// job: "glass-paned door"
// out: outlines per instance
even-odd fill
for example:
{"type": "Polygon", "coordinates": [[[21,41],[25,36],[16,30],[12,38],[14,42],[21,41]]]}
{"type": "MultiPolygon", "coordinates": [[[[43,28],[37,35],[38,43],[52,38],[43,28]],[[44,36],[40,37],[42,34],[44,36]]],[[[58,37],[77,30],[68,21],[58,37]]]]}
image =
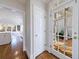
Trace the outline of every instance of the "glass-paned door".
{"type": "Polygon", "coordinates": [[[60,51],[59,52],[66,55],[67,56],[72,58],[72,12],[73,8],[72,7],[68,7],[61,10],[57,10],[59,11],[54,12],[54,18],[53,22],[54,20],[53,34],[53,44],[54,42],[53,47],[56,51],[60,51]]]}

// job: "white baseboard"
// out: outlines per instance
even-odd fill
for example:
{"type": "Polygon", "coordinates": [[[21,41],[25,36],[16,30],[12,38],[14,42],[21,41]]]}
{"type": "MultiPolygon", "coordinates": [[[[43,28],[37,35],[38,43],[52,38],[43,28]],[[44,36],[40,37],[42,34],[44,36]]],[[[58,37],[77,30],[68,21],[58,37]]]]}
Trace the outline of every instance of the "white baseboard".
{"type": "Polygon", "coordinates": [[[53,49],[51,53],[58,57],[58,58],[63,59],[71,59],[71,58],[57,51],[53,49]]]}
{"type": "Polygon", "coordinates": [[[28,50],[24,49],[22,50],[25,51],[29,59],[30,59],[30,54],[28,50]]]}
{"type": "Polygon", "coordinates": [[[34,59],[39,55],[45,51],[47,50],[44,50],[46,49],[42,50],[39,52],[37,53],[39,54],[33,54],[35,55],[31,54],[30,56],[30,59],[34,59]]]}

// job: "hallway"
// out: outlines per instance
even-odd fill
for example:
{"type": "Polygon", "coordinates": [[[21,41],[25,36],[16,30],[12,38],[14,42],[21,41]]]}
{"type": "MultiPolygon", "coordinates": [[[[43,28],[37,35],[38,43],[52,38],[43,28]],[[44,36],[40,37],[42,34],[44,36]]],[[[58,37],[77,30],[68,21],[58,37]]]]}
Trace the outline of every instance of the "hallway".
{"type": "MultiPolygon", "coordinates": [[[[4,45],[0,46],[0,59],[28,59],[27,54],[26,56],[25,52],[23,52],[23,47],[22,43],[23,45],[22,38],[21,37],[14,34],[12,36],[12,42],[9,44],[4,45]]],[[[53,55],[52,55],[47,52],[45,52],[43,53],[36,58],[37,59],[59,59],[53,55]]]]}
{"type": "Polygon", "coordinates": [[[79,48],[79,0],[1,0],[0,3],[0,59],[79,59],[79,52],[78,54],[79,48]]]}
{"type": "Polygon", "coordinates": [[[21,38],[18,36],[12,36],[12,42],[11,43],[6,45],[0,46],[0,59],[27,59],[27,57],[25,53],[23,51],[23,44],[22,46],[23,42],[22,44],[22,38],[21,38]]]}

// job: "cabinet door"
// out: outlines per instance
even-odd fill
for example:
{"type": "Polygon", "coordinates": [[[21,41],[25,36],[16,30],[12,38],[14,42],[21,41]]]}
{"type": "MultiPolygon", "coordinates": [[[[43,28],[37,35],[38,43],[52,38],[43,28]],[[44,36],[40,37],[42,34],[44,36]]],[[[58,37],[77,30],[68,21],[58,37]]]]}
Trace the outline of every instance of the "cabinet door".
{"type": "Polygon", "coordinates": [[[33,20],[34,24],[34,56],[36,56],[43,52],[45,48],[44,49],[45,41],[45,21],[44,17],[45,13],[44,15],[44,9],[40,8],[42,7],[34,6],[33,11],[34,13],[33,14],[34,20],[33,18],[34,22],[33,20]]]}

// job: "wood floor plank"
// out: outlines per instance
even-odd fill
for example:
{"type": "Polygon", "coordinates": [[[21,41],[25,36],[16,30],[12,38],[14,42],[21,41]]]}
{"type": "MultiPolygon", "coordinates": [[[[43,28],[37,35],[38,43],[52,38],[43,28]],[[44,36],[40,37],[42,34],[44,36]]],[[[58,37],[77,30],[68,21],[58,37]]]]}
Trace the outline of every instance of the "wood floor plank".
{"type": "Polygon", "coordinates": [[[38,59],[60,59],[55,56],[51,54],[46,51],[44,52],[35,58],[38,59]]]}
{"type": "MultiPolygon", "coordinates": [[[[4,45],[0,46],[0,59],[28,59],[28,58],[25,52],[23,52],[23,43],[21,39],[16,39],[18,38],[15,39],[13,38],[11,43],[9,44],[4,45]]],[[[36,58],[37,59],[59,59],[53,55],[52,55],[47,52],[45,52],[43,53],[36,58]]]]}
{"type": "Polygon", "coordinates": [[[28,59],[27,54],[26,56],[24,51],[23,53],[23,44],[22,40],[17,38],[15,39],[13,38],[11,43],[9,44],[4,45],[0,46],[0,59],[28,59]]]}

